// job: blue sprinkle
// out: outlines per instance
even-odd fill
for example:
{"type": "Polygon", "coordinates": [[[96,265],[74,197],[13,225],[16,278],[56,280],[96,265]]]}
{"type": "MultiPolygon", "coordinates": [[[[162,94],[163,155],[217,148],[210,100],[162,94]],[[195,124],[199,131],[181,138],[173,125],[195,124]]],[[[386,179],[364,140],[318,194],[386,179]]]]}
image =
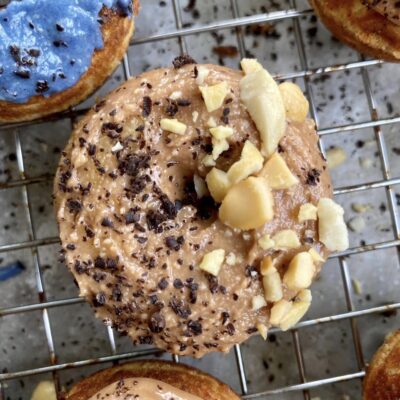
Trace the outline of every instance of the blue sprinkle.
{"type": "Polygon", "coordinates": [[[0,281],[5,281],[13,277],[18,275],[24,271],[26,267],[19,261],[17,261],[10,264],[0,267],[0,281]]]}

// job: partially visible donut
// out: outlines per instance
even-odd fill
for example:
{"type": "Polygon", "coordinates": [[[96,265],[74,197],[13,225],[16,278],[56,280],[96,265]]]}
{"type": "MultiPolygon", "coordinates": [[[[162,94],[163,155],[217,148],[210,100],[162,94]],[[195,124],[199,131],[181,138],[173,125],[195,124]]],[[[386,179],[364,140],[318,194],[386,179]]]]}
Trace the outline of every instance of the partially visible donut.
{"type": "Polygon", "coordinates": [[[8,6],[0,10],[0,122],[12,122],[32,120],[62,111],[77,104],[87,98],[95,89],[99,87],[118,65],[127,48],[134,29],[133,14],[138,10],[138,0],[93,0],[31,0],[17,1],[13,0],[8,6]]]}
{"type": "Polygon", "coordinates": [[[88,400],[102,398],[99,393],[103,394],[105,398],[123,400],[134,392],[141,399],[153,398],[165,399],[165,389],[169,389],[171,395],[180,395],[172,398],[191,400],[239,400],[238,396],[226,385],[209,375],[197,369],[181,364],[156,360],[144,360],[124,364],[97,372],[74,385],[66,396],[66,400],[88,400]],[[158,397],[154,396],[157,392],[161,393],[158,397]],[[140,392],[145,389],[146,393],[140,392]],[[154,390],[156,385],[158,390],[154,390]]]}
{"type": "Polygon", "coordinates": [[[376,11],[389,20],[395,24],[400,25],[400,4],[398,0],[364,0],[365,3],[372,9],[376,11]]]}
{"type": "Polygon", "coordinates": [[[311,4],[322,21],[335,37],[357,50],[370,56],[390,61],[400,61],[400,9],[397,0],[309,0],[311,4]]]}
{"type": "MultiPolygon", "coordinates": [[[[174,61],[175,67],[149,71],[132,79],[113,92],[78,123],[61,158],[54,186],[55,205],[66,262],[80,288],[81,294],[94,306],[97,316],[130,335],[135,344],[153,344],[173,353],[199,357],[210,351],[226,351],[259,330],[264,336],[272,321],[278,322],[278,316],[271,318],[271,312],[283,311],[280,317],[292,316],[280,328],[287,329],[305,313],[311,301],[310,292],[290,283],[287,272],[297,270],[306,277],[299,286],[307,289],[330,251],[322,242],[321,219],[317,221],[320,199],[331,197],[332,189],[325,162],[318,148],[314,121],[306,119],[308,104],[299,88],[291,83],[281,84],[280,90],[272,78],[267,78],[275,91],[274,96],[266,88],[267,100],[275,96],[268,110],[268,124],[278,113],[283,119],[272,130],[283,129],[284,136],[260,173],[264,160],[259,150],[263,145],[260,134],[241,99],[240,87],[244,74],[221,66],[187,64],[193,61],[182,57],[174,61]],[[233,183],[234,173],[241,175],[249,166],[235,163],[247,151],[252,153],[247,160],[251,163],[256,159],[259,167],[238,180],[227,193],[218,212],[218,203],[222,201],[212,190],[212,172],[226,178],[226,171],[232,171],[229,178],[233,183]],[[257,229],[246,216],[241,229],[235,228],[237,221],[223,221],[224,216],[238,217],[248,210],[257,221],[273,201],[273,220],[257,222],[257,229]],[[229,200],[243,184],[249,189],[243,204],[237,204],[237,211],[229,212],[229,200]],[[266,178],[272,170],[273,176],[271,199],[266,178]],[[253,195],[258,189],[268,197],[253,201],[253,195]],[[283,96],[287,110],[279,106],[283,96]]],[[[347,236],[332,218],[328,227],[337,241],[346,245],[347,236]]],[[[333,202],[325,199],[329,209],[333,202]]],[[[262,69],[263,77],[270,76],[262,69]]]]}
{"type": "Polygon", "coordinates": [[[400,399],[400,329],[388,335],[382,345],[377,351],[369,364],[363,386],[363,400],[396,400],[400,399]]]}

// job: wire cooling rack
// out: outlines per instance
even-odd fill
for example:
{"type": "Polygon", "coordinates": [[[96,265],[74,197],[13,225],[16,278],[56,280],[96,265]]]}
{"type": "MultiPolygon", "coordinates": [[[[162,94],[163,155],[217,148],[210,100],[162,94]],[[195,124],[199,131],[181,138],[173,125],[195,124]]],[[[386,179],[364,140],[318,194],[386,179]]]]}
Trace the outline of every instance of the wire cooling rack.
{"type": "MultiPolygon", "coordinates": [[[[196,1],[181,5],[179,0],[171,0],[171,3],[143,1],[141,13],[153,15],[152,6],[170,7],[175,26],[162,33],[155,31],[143,36],[138,33],[131,43],[130,52],[135,53],[135,47],[173,40],[181,53],[188,53],[197,58],[190,40],[209,34],[219,43],[223,40],[223,32],[228,32],[237,42],[234,46],[238,58],[250,55],[248,33],[262,34],[261,40],[272,40],[271,27],[285,23],[289,40],[293,41],[292,48],[298,55],[297,63],[292,70],[276,76],[278,80],[292,79],[303,85],[310,103],[311,116],[315,119],[322,142],[326,139],[344,137],[370,131],[375,142],[380,172],[375,179],[334,187],[340,203],[342,197],[356,195],[367,198],[374,198],[378,190],[382,191],[388,211],[390,231],[367,242],[363,241],[344,252],[331,255],[339,268],[343,288],[339,294],[345,301],[345,309],[330,313],[323,308],[317,317],[302,321],[289,332],[290,343],[285,341],[285,346],[292,346],[293,352],[289,364],[296,365],[298,376],[295,381],[274,385],[274,376],[267,372],[269,359],[263,359],[265,371],[260,374],[266,384],[253,385],[254,367],[242,353],[244,345],[237,345],[230,356],[236,360],[236,365],[222,366],[229,370],[229,382],[239,389],[244,399],[279,398],[313,398],[318,389],[345,382],[360,381],[365,373],[365,350],[362,339],[366,329],[360,334],[360,321],[372,315],[393,315],[400,306],[400,296],[382,304],[357,306],[349,264],[354,257],[366,254],[365,260],[380,260],[379,251],[392,249],[390,262],[394,265],[393,274],[399,269],[400,226],[395,189],[400,183],[400,176],[393,173],[390,156],[383,129],[400,123],[400,117],[391,115],[383,117],[371,83],[370,68],[381,66],[382,61],[365,58],[352,51],[344,56],[345,61],[341,62],[342,52],[337,57],[337,62],[314,67],[309,63],[310,51],[306,43],[315,33],[315,28],[305,28],[304,21],[316,22],[313,12],[304,1],[268,1],[272,8],[260,6],[243,13],[240,0],[230,0],[212,3],[215,14],[223,2],[228,12],[223,19],[196,22],[196,1]],[[329,377],[309,378],[307,372],[307,361],[322,357],[312,345],[303,345],[300,335],[303,331],[311,337],[319,335],[318,327],[326,325],[329,330],[334,323],[348,322],[352,345],[350,358],[355,367],[345,373],[330,373],[329,377]],[[322,104],[317,103],[314,83],[318,80],[336,79],[338,73],[350,74],[353,70],[362,82],[356,102],[364,104],[363,119],[350,117],[346,120],[338,118],[342,123],[321,127],[320,118],[322,104]],[[191,13],[195,23],[186,23],[184,13],[191,13]]],[[[77,296],[56,298],[47,295],[52,286],[45,283],[44,275],[47,267],[40,257],[40,250],[48,247],[56,253],[59,237],[39,234],[35,218],[39,198],[30,194],[30,187],[43,184],[51,185],[53,170],[35,175],[27,166],[21,133],[28,128],[40,133],[42,127],[56,130],[58,121],[70,122],[69,128],[87,110],[84,106],[43,121],[1,126],[0,138],[12,138],[15,148],[12,158],[18,170],[0,185],[0,199],[12,190],[18,190],[23,206],[20,217],[25,221],[26,232],[17,231],[7,237],[17,238],[14,242],[5,241],[0,243],[0,256],[11,257],[17,251],[28,251],[33,261],[35,299],[32,295],[12,303],[17,293],[7,294],[11,302],[0,308],[0,342],[3,352],[0,356],[0,400],[20,398],[10,382],[18,381],[20,388],[25,386],[25,380],[32,385],[31,377],[53,378],[57,389],[71,382],[60,379],[62,372],[92,366],[103,367],[120,361],[143,357],[160,356],[160,351],[153,348],[129,348],[121,352],[111,327],[106,330],[109,350],[102,346],[100,353],[86,358],[76,354],[66,362],[60,361],[56,332],[60,332],[59,324],[68,324],[68,320],[54,322],[55,311],[62,316],[67,308],[83,303],[77,296]],[[32,333],[40,328],[44,335],[47,355],[44,362],[37,366],[26,328],[32,333]],[[10,318],[37,312],[40,317],[33,326],[5,333],[1,329],[10,323],[10,318]],[[10,349],[8,343],[15,336],[22,336],[22,355],[26,362],[12,364],[13,356],[7,356],[11,363],[2,365],[10,349]]],[[[122,65],[124,79],[129,79],[132,71],[131,58],[125,55],[122,65]]],[[[320,52],[333,51],[342,45],[333,42],[332,49],[321,48],[320,52]]],[[[281,333],[273,328],[270,333],[273,342],[281,333]]],[[[215,367],[224,356],[218,355],[211,361],[215,367]]],[[[275,60],[280,51],[279,45],[271,55],[271,60],[275,60]]],[[[257,342],[256,346],[270,347],[270,343],[257,342]]],[[[345,101],[343,96],[334,100],[336,105],[345,101]]],[[[184,359],[190,364],[199,365],[197,361],[184,359]]],[[[363,147],[365,142],[358,140],[358,147],[363,147]]],[[[23,273],[13,280],[25,279],[23,273]]],[[[292,66],[286,66],[277,70],[286,70],[292,66]]],[[[387,281],[393,281],[392,276],[386,276],[387,281]]],[[[327,357],[324,364],[329,366],[330,361],[327,357]]],[[[325,398],[340,398],[328,394],[325,398]]],[[[279,374],[288,373],[284,367],[279,374]]],[[[172,357],[176,362],[180,361],[178,357],[172,357]]],[[[141,69],[155,66],[144,65],[141,69]]],[[[209,35],[203,42],[210,41],[209,35]]],[[[343,394],[343,399],[351,398],[343,394]]],[[[328,298],[328,303],[335,301],[328,298]]]]}

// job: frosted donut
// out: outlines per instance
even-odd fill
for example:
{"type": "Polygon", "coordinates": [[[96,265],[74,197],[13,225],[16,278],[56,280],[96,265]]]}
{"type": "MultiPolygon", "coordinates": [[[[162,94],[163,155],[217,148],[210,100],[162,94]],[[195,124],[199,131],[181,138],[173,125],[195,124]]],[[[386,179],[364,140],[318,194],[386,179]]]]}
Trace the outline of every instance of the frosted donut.
{"type": "Polygon", "coordinates": [[[400,331],[398,330],[388,335],[382,345],[377,351],[373,357],[367,371],[363,386],[364,391],[363,396],[363,400],[395,400],[400,398],[400,331]]]}
{"type": "Polygon", "coordinates": [[[117,66],[126,50],[134,28],[133,13],[137,11],[138,3],[131,0],[30,0],[18,1],[12,0],[6,7],[0,10],[0,122],[13,122],[36,119],[64,110],[77,104],[85,99],[97,88],[101,85],[117,66]]]}
{"type": "MultiPolygon", "coordinates": [[[[289,82],[278,86],[265,70],[254,75],[214,65],[195,65],[191,59],[181,57],[174,61],[175,67],[150,71],[131,79],[99,103],[76,127],[61,159],[54,186],[55,205],[65,259],[79,286],[82,295],[94,306],[97,316],[121,331],[127,332],[136,344],[151,343],[172,353],[199,357],[210,351],[226,351],[258,331],[264,335],[271,324],[287,329],[303,316],[311,301],[308,287],[319,271],[330,250],[343,250],[347,245],[347,233],[343,232],[342,209],[331,200],[332,188],[325,161],[318,148],[314,122],[306,117],[308,104],[299,88],[289,82]],[[252,118],[256,116],[250,103],[245,107],[246,85],[258,77],[268,79],[267,98],[276,98],[268,112],[268,122],[279,116],[274,129],[281,129],[283,137],[274,144],[265,144],[252,118]],[[326,213],[332,218],[327,225],[326,213]]],[[[263,90],[263,81],[255,85],[263,90]]]]}
{"type": "Polygon", "coordinates": [[[172,398],[178,400],[239,400],[238,396],[226,385],[209,375],[197,369],[181,364],[163,361],[147,360],[149,361],[137,361],[99,371],[77,383],[66,396],[66,400],[87,400],[106,399],[110,398],[120,400],[131,398],[136,395],[138,398],[159,400],[172,398]]]}
{"type": "Polygon", "coordinates": [[[400,10],[398,1],[394,0],[310,0],[311,4],[322,21],[335,37],[359,51],[374,57],[390,61],[400,61],[400,10]]]}

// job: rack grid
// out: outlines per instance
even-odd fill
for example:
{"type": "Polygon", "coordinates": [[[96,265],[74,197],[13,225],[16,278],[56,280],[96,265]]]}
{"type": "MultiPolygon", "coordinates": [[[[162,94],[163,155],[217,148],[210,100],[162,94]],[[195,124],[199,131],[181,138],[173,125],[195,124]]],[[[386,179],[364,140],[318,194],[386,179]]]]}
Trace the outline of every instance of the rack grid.
{"type": "MultiPolygon", "coordinates": [[[[300,380],[300,383],[260,392],[250,392],[247,386],[248,377],[240,345],[235,345],[234,352],[237,364],[238,378],[244,399],[256,399],[289,392],[296,392],[305,399],[311,399],[309,389],[344,381],[361,379],[364,375],[366,365],[357,322],[360,317],[400,309],[400,302],[396,302],[357,310],[354,306],[351,294],[351,281],[348,265],[348,258],[353,255],[393,248],[397,250],[397,257],[400,258],[400,222],[396,201],[394,186],[400,184],[400,176],[393,176],[389,163],[387,144],[382,132],[382,127],[400,123],[400,117],[379,118],[377,103],[372,91],[368,67],[384,64],[380,60],[366,59],[362,56],[351,62],[314,68],[310,69],[304,44],[304,36],[300,24],[300,18],[313,15],[313,11],[309,9],[300,10],[295,0],[291,0],[287,9],[243,17],[239,15],[239,0],[229,0],[232,12],[232,18],[199,26],[183,27],[180,0],[171,0],[174,14],[176,29],[163,33],[159,33],[132,39],[131,46],[171,39],[177,39],[181,53],[188,53],[187,36],[230,29],[234,29],[236,33],[237,47],[242,58],[247,54],[243,31],[246,26],[263,23],[273,23],[285,20],[292,22],[301,70],[277,76],[278,80],[302,78],[310,106],[311,115],[319,127],[319,117],[310,78],[325,74],[332,74],[339,71],[360,70],[370,117],[369,120],[318,129],[318,133],[322,137],[369,128],[373,129],[381,163],[383,179],[335,188],[334,193],[338,196],[345,194],[381,188],[385,190],[390,211],[394,239],[356,246],[330,257],[338,259],[347,307],[346,312],[315,319],[304,320],[291,329],[292,338],[300,380]],[[350,322],[353,343],[358,369],[351,373],[311,381],[307,380],[304,362],[304,355],[299,336],[301,329],[343,320],[350,322]]],[[[107,328],[110,353],[101,357],[77,360],[69,363],[58,363],[49,310],[82,303],[83,299],[77,297],[58,300],[48,300],[44,286],[41,265],[38,253],[40,247],[59,243],[58,237],[38,238],[32,218],[32,202],[27,186],[51,181],[53,176],[49,174],[32,177],[27,174],[18,129],[13,129],[14,134],[16,159],[20,178],[11,180],[0,184],[0,197],[3,190],[17,188],[22,188],[25,216],[29,229],[28,240],[0,245],[0,254],[26,249],[31,249],[34,262],[37,295],[40,302],[14,306],[0,309],[0,324],[6,316],[37,311],[41,313],[46,338],[49,357],[49,364],[43,367],[14,371],[0,372],[0,399],[5,400],[4,386],[7,381],[45,373],[51,373],[57,389],[60,390],[58,373],[62,370],[109,362],[113,362],[160,354],[160,349],[138,349],[130,352],[118,353],[112,328],[107,328]]],[[[86,112],[86,109],[73,109],[58,116],[27,123],[1,125],[0,129],[5,131],[14,128],[61,119],[70,120],[72,125],[77,118],[86,112]]],[[[129,79],[131,75],[131,66],[126,54],[122,63],[125,79],[129,79]]],[[[180,362],[179,357],[173,356],[173,361],[180,362]]],[[[272,329],[270,333],[275,333],[278,329],[272,329]]]]}

